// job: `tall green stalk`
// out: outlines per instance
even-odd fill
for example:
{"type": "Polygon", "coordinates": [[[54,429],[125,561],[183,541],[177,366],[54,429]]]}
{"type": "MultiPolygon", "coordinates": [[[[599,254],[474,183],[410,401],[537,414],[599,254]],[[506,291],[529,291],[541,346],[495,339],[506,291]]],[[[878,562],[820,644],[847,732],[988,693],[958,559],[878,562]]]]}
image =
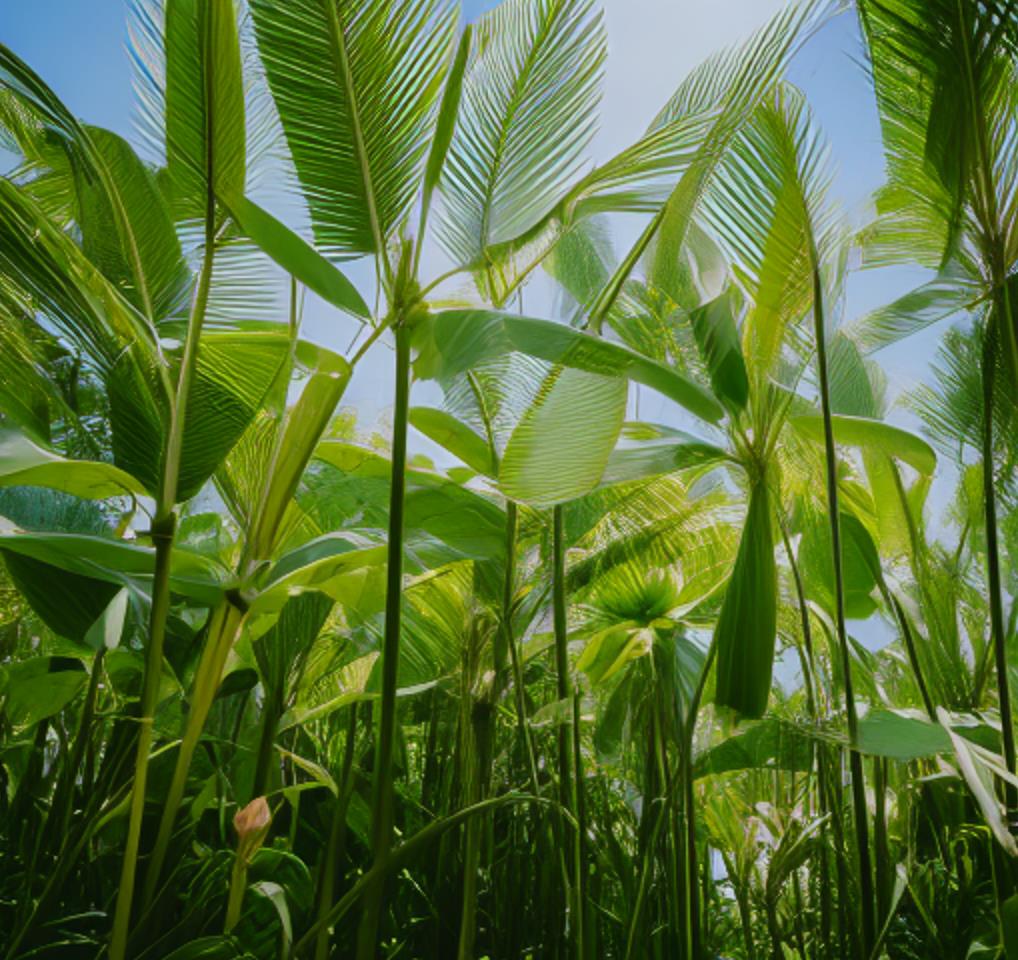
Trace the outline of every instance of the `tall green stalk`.
{"type": "Polygon", "coordinates": [[[213,612],[210,619],[207,639],[195,674],[195,686],[190,699],[190,708],[178,752],[174,771],[164,804],[156,839],[146,870],[143,898],[144,907],[149,907],[154,899],[173,832],[176,813],[183,800],[191,761],[199,742],[206,718],[214,700],[225,661],[244,620],[244,612],[228,600],[224,600],[213,612]]]}
{"type": "Polygon", "coordinates": [[[859,873],[860,907],[864,956],[869,957],[876,939],[876,924],[872,864],[869,845],[869,832],[862,758],[856,747],[858,740],[858,719],[854,697],[850,649],[847,638],[837,471],[837,456],[833,431],[822,283],[814,249],[813,290],[813,310],[819,386],[823,420],[826,469],[826,487],[832,546],[832,560],[835,589],[836,632],[842,667],[848,729],[851,745],[849,752],[854,821],[859,873]]]}
{"type": "MultiPolygon", "coordinates": [[[[401,625],[404,516],[410,377],[410,331],[402,321],[395,324],[395,402],[392,447],[384,631],[381,659],[382,679],[372,797],[371,845],[374,867],[380,870],[390,854],[393,822],[393,773],[392,768],[396,721],[396,697],[401,625]]],[[[363,911],[358,931],[356,960],[373,960],[376,952],[379,921],[385,883],[380,879],[365,892],[363,911]]]]}
{"type": "MultiPolygon", "coordinates": [[[[983,401],[981,440],[981,452],[985,509],[985,531],[987,555],[987,577],[989,598],[991,631],[995,663],[1004,757],[1007,770],[1011,773],[1016,772],[1016,751],[1007,661],[1007,635],[1003,610],[998,534],[997,505],[994,460],[993,415],[995,387],[996,359],[994,352],[996,341],[996,323],[991,319],[986,330],[982,361],[983,401]]],[[[1012,832],[1018,832],[1018,788],[1008,780],[1004,789],[1008,820],[1012,832]]],[[[1012,893],[1013,881],[1005,883],[1005,889],[1012,893]]]]}
{"type": "Polygon", "coordinates": [[[522,746],[524,750],[531,787],[535,795],[539,795],[539,782],[535,752],[527,715],[523,668],[515,638],[512,619],[515,593],[515,567],[518,509],[516,502],[508,501],[506,505],[506,567],[504,579],[500,629],[503,635],[503,642],[508,652],[512,674],[517,716],[517,726],[522,746]]]}
{"type": "Polygon", "coordinates": [[[205,254],[191,308],[175,397],[171,399],[170,418],[160,489],[150,533],[155,549],[155,558],[149,635],[139,719],[139,730],[127,836],[115,909],[109,954],[110,960],[123,960],[126,954],[144,810],[149,756],[153,738],[153,725],[161,678],[167,617],[169,611],[171,558],[177,519],[175,508],[188,403],[197,365],[200,337],[209,298],[215,246],[215,198],[208,188],[205,225],[205,254]]]}
{"type": "MultiPolygon", "coordinates": [[[[687,956],[692,960],[700,960],[703,951],[702,928],[708,903],[705,897],[701,908],[697,878],[699,867],[696,846],[696,813],[694,784],[693,751],[697,717],[709,674],[717,652],[716,644],[712,643],[709,649],[681,729],[681,754],[679,758],[679,775],[682,781],[685,835],[685,885],[684,889],[685,905],[684,916],[689,929],[686,938],[687,956]]],[[[710,870],[709,860],[703,864],[704,870],[710,870]]]]}
{"type": "MultiPolygon", "coordinates": [[[[464,670],[460,715],[459,760],[462,764],[461,782],[462,806],[471,806],[482,800],[485,790],[486,768],[490,760],[492,715],[491,705],[475,702],[472,692],[479,670],[478,638],[474,636],[468,640],[468,661],[464,670]]],[[[477,918],[478,874],[480,863],[482,820],[473,817],[464,827],[463,858],[462,904],[457,953],[457,960],[473,960],[477,918]]]]}
{"type": "MultiPolygon", "coordinates": [[[[563,508],[556,505],[553,509],[553,551],[552,588],[554,645],[557,697],[560,702],[567,700],[570,695],[566,607],[564,527],[563,508]]],[[[567,810],[571,805],[570,767],[570,734],[567,724],[561,723],[557,725],[558,769],[560,801],[567,810]]]]}
{"type": "Polygon", "coordinates": [[[345,855],[345,844],[348,808],[353,789],[353,777],[358,711],[358,702],[350,704],[343,757],[339,782],[340,794],[337,798],[327,847],[321,868],[316,896],[317,905],[316,916],[322,923],[315,945],[315,960],[327,960],[331,933],[325,921],[334,903],[336,874],[345,855]]]}
{"type": "MultiPolygon", "coordinates": [[[[997,170],[986,116],[981,108],[980,92],[981,74],[970,41],[972,32],[968,17],[975,13],[975,6],[956,0],[962,54],[962,73],[969,99],[969,117],[976,148],[977,167],[975,173],[974,194],[982,218],[984,254],[993,293],[992,306],[984,332],[982,362],[983,404],[981,426],[981,452],[985,506],[985,531],[987,551],[987,581],[1005,763],[1009,774],[1017,772],[1012,710],[1007,668],[1006,633],[1003,607],[997,523],[997,499],[994,462],[994,410],[996,366],[999,327],[1006,326],[1009,331],[1012,318],[1006,244],[1002,231],[996,176],[997,170]]],[[[1013,833],[1018,833],[1018,788],[1006,782],[1005,793],[1008,821],[1013,833]]],[[[1009,873],[1003,888],[1009,895],[1014,889],[1013,873],[1009,873]]],[[[1002,15],[1005,20],[1014,14],[1009,10],[1002,15]]]]}
{"type": "MultiPolygon", "coordinates": [[[[564,512],[561,504],[553,507],[552,578],[553,623],[557,697],[560,704],[570,700],[573,692],[569,674],[567,621],[566,610],[564,512]]],[[[564,863],[568,865],[564,872],[571,886],[570,930],[572,934],[573,956],[578,960],[583,959],[583,913],[581,876],[582,860],[578,855],[579,838],[573,838],[570,831],[562,830],[560,835],[561,853],[564,863]]],[[[573,775],[573,749],[571,725],[563,719],[556,727],[557,749],[557,771],[559,783],[559,800],[563,808],[576,816],[575,779],[573,775]]]]}

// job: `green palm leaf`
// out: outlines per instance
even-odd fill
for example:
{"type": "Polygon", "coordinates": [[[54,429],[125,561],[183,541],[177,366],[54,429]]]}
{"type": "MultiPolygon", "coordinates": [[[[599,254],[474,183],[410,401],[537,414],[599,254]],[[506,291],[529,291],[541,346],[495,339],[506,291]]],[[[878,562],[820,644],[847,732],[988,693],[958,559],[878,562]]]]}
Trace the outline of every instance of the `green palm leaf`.
{"type": "MultiPolygon", "coordinates": [[[[87,127],[88,135],[117,185],[123,215],[130,224],[136,243],[137,257],[145,282],[156,322],[178,315],[186,306],[191,280],[184,258],[169,207],[152,171],[147,168],[124,139],[101,128],[87,127]]],[[[144,311],[145,305],[130,263],[116,233],[116,216],[107,193],[101,185],[81,171],[76,174],[76,218],[80,227],[83,251],[138,309],[144,311]]]]}
{"type": "Polygon", "coordinates": [[[167,0],[165,17],[166,75],[166,109],[165,113],[167,165],[175,203],[181,217],[199,219],[205,216],[209,188],[226,195],[244,192],[246,150],[245,129],[245,103],[240,46],[233,0],[167,0]]]}
{"type": "Polygon", "coordinates": [[[788,326],[806,314],[813,294],[813,260],[828,261],[840,237],[838,214],[827,198],[831,178],[826,145],[815,130],[808,105],[799,91],[783,83],[756,108],[749,122],[745,124],[710,185],[704,207],[705,222],[721,243],[749,291],[751,304],[743,329],[743,348],[752,373],[758,378],[767,375],[779,358],[788,326]]]}
{"type": "Polygon", "coordinates": [[[714,423],[722,418],[723,410],[710,392],[668,365],[646,358],[627,348],[580,332],[563,324],[488,310],[448,310],[429,318],[417,332],[420,353],[416,366],[417,376],[445,380],[512,351],[602,376],[628,378],[656,389],[703,419],[714,423]]]}
{"type": "Polygon", "coordinates": [[[433,108],[450,48],[453,24],[452,8],[443,0],[400,0],[393,2],[363,0],[252,0],[251,7],[259,50],[302,190],[309,206],[315,237],[321,247],[344,254],[382,253],[391,230],[407,212],[418,189],[433,108]]]}
{"type": "MultiPolygon", "coordinates": [[[[143,242],[127,212],[129,206],[122,195],[115,172],[108,167],[104,154],[93,142],[87,131],[74,117],[48,86],[22,61],[7,48],[0,43],[0,87],[7,90],[63,145],[71,168],[79,167],[97,182],[97,189],[104,191],[124,260],[130,265],[132,284],[142,304],[142,314],[151,326],[156,319],[155,301],[142,261],[140,249],[143,242]]],[[[128,183],[129,188],[137,185],[137,179],[131,176],[128,183]]],[[[144,216],[135,203],[134,214],[144,216]]],[[[149,334],[154,337],[154,331],[150,329],[149,334]]]]}
{"type": "Polygon", "coordinates": [[[689,112],[710,117],[676,185],[602,291],[591,310],[595,330],[612,307],[637,263],[649,250],[651,259],[650,278],[661,273],[667,274],[678,259],[705,190],[730,147],[759,104],[778,83],[787,64],[803,40],[822,21],[813,2],[796,4],[780,14],[740,49],[712,58],[682,84],[651,130],[664,130],[689,112]]]}
{"type": "Polygon", "coordinates": [[[506,0],[477,22],[458,117],[441,187],[445,210],[441,235],[453,258],[460,264],[482,266],[484,249],[511,240],[532,228],[551,208],[577,172],[594,129],[607,41],[594,0],[506,0]]]}

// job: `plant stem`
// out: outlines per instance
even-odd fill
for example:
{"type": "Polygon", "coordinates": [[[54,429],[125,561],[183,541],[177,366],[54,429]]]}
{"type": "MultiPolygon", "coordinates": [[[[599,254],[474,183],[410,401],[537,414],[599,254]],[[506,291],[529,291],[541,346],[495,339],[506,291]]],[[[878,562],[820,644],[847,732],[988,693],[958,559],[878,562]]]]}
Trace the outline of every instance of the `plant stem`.
{"type": "Polygon", "coordinates": [[[357,901],[369,894],[370,889],[417,856],[433,842],[473,817],[510,804],[521,803],[542,803],[541,798],[517,794],[504,794],[461,809],[438,820],[433,821],[395,848],[380,862],[372,865],[369,871],[361,876],[324,917],[316,921],[294,945],[290,953],[291,958],[302,955],[316,939],[322,927],[335,924],[348,912],[357,901]]]}
{"type": "MultiPolygon", "coordinates": [[[[324,921],[333,906],[336,874],[344,855],[347,813],[353,785],[353,766],[356,738],[358,702],[350,705],[340,780],[340,795],[337,800],[331,827],[328,845],[322,865],[317,900],[317,920],[324,921]]],[[[316,943],[315,954],[316,960],[328,960],[330,930],[324,923],[320,928],[316,943]]]]}
{"type": "Polygon", "coordinates": [[[48,842],[52,845],[55,839],[62,845],[70,826],[70,820],[74,805],[75,784],[92,734],[92,727],[95,717],[99,682],[102,672],[106,649],[104,645],[94,655],[88,686],[72,750],[53,799],[50,817],[47,822],[48,842]]]}
{"type": "MultiPolygon", "coordinates": [[[[1003,607],[997,522],[997,499],[994,462],[993,418],[996,364],[994,353],[996,342],[996,325],[991,318],[989,329],[986,330],[982,361],[983,400],[981,446],[985,508],[985,531],[987,554],[987,573],[991,627],[996,671],[1004,757],[1007,770],[1013,774],[1016,770],[1016,753],[1007,662],[1006,635],[1003,607]]],[[[1013,832],[1018,832],[1018,788],[1009,782],[1005,784],[1005,801],[1009,826],[1013,832]]],[[[1014,886],[1005,880],[1005,886],[1014,886]]]]}
{"type": "Polygon", "coordinates": [[[862,759],[857,749],[858,721],[853,689],[851,659],[846,626],[836,450],[833,433],[823,301],[822,281],[813,251],[813,309],[818,368],[818,377],[824,428],[827,497],[832,543],[832,557],[835,591],[836,631],[841,658],[848,729],[851,745],[849,756],[858,864],[863,947],[865,956],[870,956],[876,937],[876,924],[871,855],[869,847],[869,833],[862,759]]]}
{"type": "MultiPolygon", "coordinates": [[[[371,842],[374,865],[380,869],[388,858],[391,849],[393,818],[393,773],[392,768],[396,721],[396,696],[401,624],[404,510],[410,377],[410,332],[403,323],[394,324],[396,345],[395,402],[392,448],[384,632],[383,640],[381,694],[372,797],[372,819],[371,842]]],[[[358,932],[357,960],[372,960],[376,953],[379,918],[384,887],[380,878],[365,894],[364,908],[358,932]]]]}
{"type": "Polygon", "coordinates": [[[270,769],[275,752],[275,739],[280,718],[283,714],[282,693],[271,691],[267,697],[263,709],[255,769],[249,799],[264,795],[267,791],[270,769]]]}
{"type": "MultiPolygon", "coordinates": [[[[556,505],[553,509],[553,598],[553,619],[557,696],[559,701],[565,701],[570,695],[566,606],[564,529],[563,508],[556,505]]],[[[570,734],[565,723],[560,723],[557,727],[559,791],[562,806],[570,810],[570,734]]]]}
{"type": "Polygon", "coordinates": [[[161,485],[151,532],[155,553],[149,638],[140,708],[139,729],[127,836],[115,909],[109,956],[110,960],[123,960],[126,954],[144,809],[149,756],[153,738],[153,723],[161,679],[167,615],[169,610],[171,557],[177,517],[175,509],[188,402],[197,365],[199,343],[210,291],[215,243],[215,199],[209,189],[205,225],[205,254],[192,304],[175,397],[171,401],[170,423],[165,452],[161,485]]]}
{"type": "Polygon", "coordinates": [[[236,925],[240,919],[243,902],[247,884],[247,865],[238,853],[235,859],[231,874],[231,878],[226,915],[224,925],[224,933],[229,933],[236,925]]]}
{"type": "Polygon", "coordinates": [[[899,626],[906,649],[907,655],[927,714],[932,721],[937,722],[935,709],[919,659],[914,635],[906,613],[899,600],[891,591],[882,576],[878,580],[878,585],[899,626]]]}
{"type": "Polygon", "coordinates": [[[587,890],[586,875],[586,832],[587,828],[586,799],[584,794],[583,765],[581,746],[581,697],[578,689],[573,693],[572,708],[573,794],[571,798],[577,821],[577,829],[574,845],[574,875],[576,956],[578,960],[586,960],[587,954],[586,924],[587,920],[586,905],[587,890]]]}
{"type": "MultiPolygon", "coordinates": [[[[553,507],[552,578],[553,625],[557,699],[560,705],[571,698],[571,688],[569,674],[566,605],[564,518],[562,505],[553,507]]],[[[575,815],[572,769],[572,739],[570,723],[561,718],[556,728],[557,748],[557,769],[559,784],[559,800],[563,809],[575,815]]],[[[573,900],[569,926],[574,938],[574,954],[579,960],[583,934],[578,929],[579,912],[577,904],[575,845],[562,830],[563,848],[561,852],[563,864],[573,863],[571,896],[573,900]]],[[[564,877],[569,878],[570,870],[564,869],[564,877]]]]}
{"type": "Polygon", "coordinates": [[[222,601],[210,618],[209,634],[195,675],[196,679],[184,732],[178,751],[173,775],[166,798],[157,836],[146,871],[143,904],[147,909],[152,903],[162,871],[162,867],[172,836],[176,813],[183,799],[191,761],[199,743],[205,720],[215,698],[223,665],[243,622],[244,614],[228,601],[222,601]]]}

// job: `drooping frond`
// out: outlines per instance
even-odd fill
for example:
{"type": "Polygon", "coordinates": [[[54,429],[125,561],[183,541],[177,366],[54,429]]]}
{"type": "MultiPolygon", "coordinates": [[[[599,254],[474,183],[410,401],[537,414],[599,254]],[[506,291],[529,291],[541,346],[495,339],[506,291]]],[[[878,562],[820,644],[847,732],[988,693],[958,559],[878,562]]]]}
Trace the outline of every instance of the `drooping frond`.
{"type": "Polygon", "coordinates": [[[595,310],[600,318],[606,315],[658,230],[665,202],[671,203],[673,226],[668,233],[680,244],[704,185],[734,132],[781,75],[796,50],[829,16],[830,4],[804,0],[789,7],[731,52],[708,59],[679,89],[671,111],[666,108],[643,137],[578,180],[543,218],[522,234],[486,249],[484,261],[497,268],[498,294],[505,295],[520,283],[573,225],[589,217],[612,212],[638,212],[658,215],[603,289],[595,310]]]}
{"type": "MultiPolygon", "coordinates": [[[[708,61],[699,73],[694,73],[692,81],[683,84],[676,95],[675,109],[681,111],[684,104],[698,107],[710,119],[702,138],[667,199],[603,289],[591,311],[593,326],[597,329],[617,298],[637,263],[648,253],[653,259],[653,271],[660,272],[678,259],[707,186],[739,132],[760,104],[781,80],[784,70],[801,43],[823,20],[826,13],[812,1],[794,5],[777,16],[734,55],[725,55],[708,61]]],[[[667,108],[656,122],[662,130],[667,128],[671,115],[667,108]]]]}

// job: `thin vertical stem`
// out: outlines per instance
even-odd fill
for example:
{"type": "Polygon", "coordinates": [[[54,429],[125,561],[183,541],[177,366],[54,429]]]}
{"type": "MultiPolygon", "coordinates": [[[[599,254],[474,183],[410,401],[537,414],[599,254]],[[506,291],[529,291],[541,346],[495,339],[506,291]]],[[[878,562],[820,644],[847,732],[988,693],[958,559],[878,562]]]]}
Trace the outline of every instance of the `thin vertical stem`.
{"type": "Polygon", "coordinates": [[[111,960],[123,960],[127,946],[144,810],[149,756],[153,739],[153,724],[162,673],[163,652],[170,598],[170,565],[177,518],[175,508],[188,401],[197,365],[199,343],[210,291],[215,243],[215,198],[209,189],[205,226],[205,254],[191,309],[176,393],[171,402],[171,412],[159,498],[150,533],[155,549],[149,636],[140,709],[138,737],[127,836],[115,909],[109,956],[111,960]]]}
{"type": "MultiPolygon", "coordinates": [[[[1010,773],[1016,772],[1016,754],[1010,690],[1008,679],[1005,621],[1003,611],[997,520],[997,500],[994,461],[993,419],[996,365],[994,351],[997,338],[994,321],[991,317],[985,337],[982,361],[983,401],[981,443],[981,451],[985,508],[985,531],[987,555],[987,574],[991,624],[1005,765],[1010,773]]],[[[1008,781],[1005,785],[1005,801],[1010,829],[1018,833],[1018,788],[1008,781]]],[[[1009,880],[1004,880],[1004,886],[1013,887],[1009,880]]]]}
{"type": "MultiPolygon", "coordinates": [[[[562,704],[570,698],[571,688],[569,675],[565,577],[565,547],[563,507],[558,505],[553,508],[552,556],[552,587],[554,646],[558,702],[562,704]]],[[[559,799],[562,807],[576,815],[571,773],[572,753],[570,726],[567,722],[560,722],[556,728],[559,790],[559,799]]],[[[559,832],[564,849],[560,851],[564,865],[573,861],[572,894],[574,898],[579,896],[575,881],[575,841],[564,828],[559,832]]],[[[574,900],[570,928],[574,938],[574,955],[582,943],[582,934],[578,930],[578,914],[574,900]]],[[[564,868],[564,877],[569,878],[569,870],[564,868]]]]}
{"type": "Polygon", "coordinates": [[[573,692],[572,713],[573,783],[572,802],[577,821],[577,830],[574,846],[574,885],[576,954],[577,960],[586,960],[586,898],[587,894],[586,871],[586,850],[585,843],[587,827],[586,802],[583,790],[583,767],[580,726],[581,714],[581,699],[579,688],[573,692]]]}
{"type": "MultiPolygon", "coordinates": [[[[393,820],[393,773],[392,769],[396,722],[396,697],[401,625],[404,515],[410,376],[410,330],[398,321],[395,325],[396,357],[395,404],[392,449],[384,633],[383,638],[381,692],[372,799],[373,813],[371,835],[374,865],[380,869],[391,848],[393,820]]],[[[380,878],[365,894],[364,908],[358,932],[357,960],[372,960],[376,953],[379,918],[384,887],[380,878]]]]}
{"type": "Polygon", "coordinates": [[[317,897],[317,919],[323,924],[317,935],[315,950],[315,960],[327,960],[331,931],[325,921],[334,903],[336,874],[344,855],[347,813],[353,788],[353,766],[356,739],[358,703],[354,702],[350,706],[339,785],[341,794],[336,798],[336,804],[330,829],[330,836],[321,869],[317,897]]]}
{"type": "Polygon", "coordinates": [[[822,282],[814,253],[813,288],[813,308],[819,384],[824,430],[827,499],[832,543],[832,559],[835,589],[836,630],[841,659],[848,728],[851,745],[849,753],[854,820],[858,862],[863,946],[865,955],[869,957],[876,939],[876,924],[871,855],[869,847],[869,833],[862,759],[856,748],[858,724],[852,679],[851,656],[847,638],[837,471],[837,456],[833,433],[824,315],[822,282]]]}
{"type": "MultiPolygon", "coordinates": [[[[559,701],[565,701],[570,695],[566,609],[564,528],[563,511],[562,506],[554,506],[553,514],[553,620],[557,694],[559,701]]],[[[568,809],[570,805],[570,734],[564,723],[557,726],[559,787],[561,803],[568,809]]]]}

